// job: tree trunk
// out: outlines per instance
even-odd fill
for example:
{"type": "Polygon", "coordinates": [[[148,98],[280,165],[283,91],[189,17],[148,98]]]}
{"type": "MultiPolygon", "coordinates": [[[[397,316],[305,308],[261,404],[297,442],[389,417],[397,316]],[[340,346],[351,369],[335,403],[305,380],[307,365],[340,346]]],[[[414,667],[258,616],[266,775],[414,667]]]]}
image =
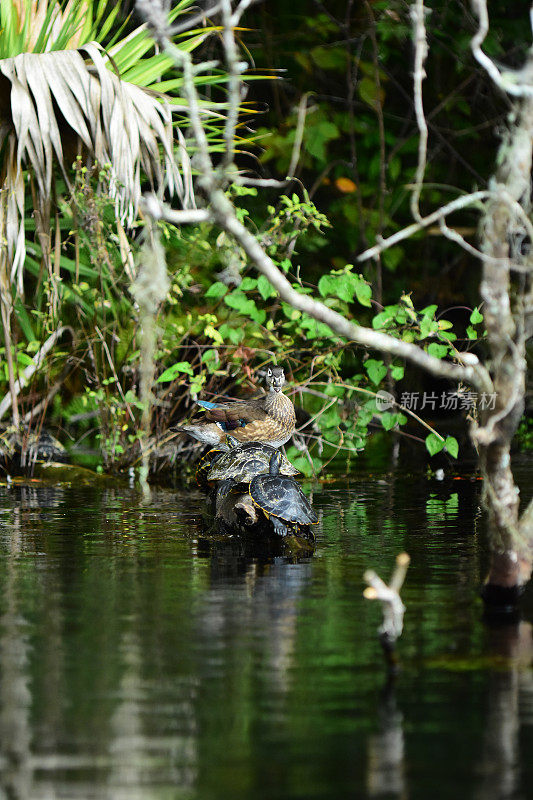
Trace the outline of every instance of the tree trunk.
{"type": "Polygon", "coordinates": [[[473,438],[478,447],[484,484],[483,500],[488,516],[492,561],[484,595],[487,601],[507,605],[516,597],[531,575],[533,531],[528,513],[523,515],[522,525],[519,516],[519,491],[514,482],[510,461],[511,443],[524,410],[526,374],[527,305],[526,298],[531,289],[531,240],[527,222],[531,205],[531,172],[533,145],[533,99],[526,98],[516,112],[516,123],[508,132],[501,145],[498,159],[499,167],[491,186],[496,196],[488,205],[482,228],[482,250],[488,258],[483,261],[483,271],[480,289],[490,357],[489,365],[495,393],[495,407],[481,415],[479,426],[473,432],[473,438]]]}

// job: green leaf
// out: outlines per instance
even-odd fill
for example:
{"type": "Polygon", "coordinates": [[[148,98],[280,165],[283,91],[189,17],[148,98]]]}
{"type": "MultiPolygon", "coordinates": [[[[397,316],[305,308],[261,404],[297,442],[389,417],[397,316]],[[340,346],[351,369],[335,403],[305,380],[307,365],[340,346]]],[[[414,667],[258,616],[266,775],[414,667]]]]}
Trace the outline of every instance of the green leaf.
{"type": "Polygon", "coordinates": [[[420,323],[420,335],[422,339],[426,338],[432,333],[436,332],[438,329],[438,323],[426,314],[422,319],[420,323]]]}
{"type": "Polygon", "coordinates": [[[346,65],[347,53],[344,47],[339,46],[335,47],[330,46],[317,46],[310,50],[309,54],[314,62],[320,69],[329,70],[334,70],[341,72],[346,69],[346,65]]]}
{"type": "Polygon", "coordinates": [[[180,374],[185,373],[193,377],[194,375],[192,368],[189,362],[178,362],[165,370],[158,378],[156,382],[161,383],[171,382],[180,374]]]}
{"type": "Polygon", "coordinates": [[[339,274],[328,274],[321,277],[318,284],[319,293],[324,297],[329,296],[335,296],[348,303],[352,303],[355,295],[360,304],[367,307],[371,306],[372,291],[370,285],[365,281],[361,275],[354,274],[349,268],[339,274]]]}
{"type": "Polygon", "coordinates": [[[31,319],[24,306],[19,296],[17,297],[14,304],[17,320],[22,330],[27,342],[34,341],[36,337],[31,323],[31,319]]]}
{"type": "MultiPolygon", "coordinates": [[[[211,373],[215,371],[219,362],[219,358],[218,351],[214,349],[209,349],[202,354],[201,360],[206,366],[209,372],[211,373]]],[[[221,343],[223,343],[223,338],[219,333],[221,343]]]]}
{"type": "Polygon", "coordinates": [[[309,477],[319,474],[322,467],[322,461],[316,457],[312,458],[312,464],[309,459],[309,458],[303,455],[293,446],[288,449],[287,456],[295,468],[299,470],[304,476],[309,477]]]}
{"type": "Polygon", "coordinates": [[[364,77],[358,84],[358,92],[361,99],[371,107],[375,108],[378,99],[380,95],[376,81],[368,77],[364,77]]]}
{"type": "Polygon", "coordinates": [[[277,293],[266,277],[264,275],[260,275],[257,281],[257,286],[258,290],[262,297],[265,301],[272,297],[276,297],[277,293]]]}
{"type": "Polygon", "coordinates": [[[401,159],[396,156],[391,159],[388,166],[388,169],[390,177],[393,182],[396,181],[400,174],[402,165],[401,159]]]}
{"type": "Polygon", "coordinates": [[[434,433],[430,433],[426,438],[425,443],[427,449],[431,456],[432,456],[444,449],[445,443],[443,439],[434,433]]]}
{"type": "Polygon", "coordinates": [[[470,316],[470,322],[473,324],[477,324],[483,321],[483,316],[477,307],[472,312],[470,316]]]}
{"type": "Polygon", "coordinates": [[[395,425],[397,421],[397,415],[393,413],[389,412],[385,412],[381,414],[381,422],[384,429],[388,431],[392,429],[395,425]]]}
{"type": "Polygon", "coordinates": [[[396,426],[394,425],[402,425],[407,422],[407,418],[402,413],[396,412],[383,412],[381,415],[381,421],[383,426],[385,430],[390,430],[396,426]]]}
{"type": "Polygon", "coordinates": [[[219,327],[219,331],[225,342],[229,340],[233,344],[237,344],[241,343],[245,335],[243,328],[239,327],[235,328],[225,323],[219,327]]]}
{"type": "Polygon", "coordinates": [[[206,376],[203,374],[199,374],[194,376],[190,382],[189,390],[192,395],[198,395],[206,381],[206,376]]]}
{"type": "Polygon", "coordinates": [[[220,282],[214,282],[209,288],[205,294],[205,297],[218,299],[226,294],[228,290],[228,288],[224,283],[220,282]]]}
{"type": "Polygon", "coordinates": [[[449,350],[448,346],[434,342],[428,346],[427,350],[428,354],[439,359],[444,358],[448,354],[449,350]]]}
{"type": "Polygon", "coordinates": [[[386,327],[390,323],[391,323],[395,315],[390,311],[386,309],[375,316],[372,321],[372,326],[375,330],[386,327]]]}
{"type": "Polygon", "coordinates": [[[323,338],[336,339],[336,335],[327,324],[320,322],[304,313],[302,316],[300,323],[301,328],[307,331],[307,339],[323,338]]]}
{"type": "Polygon", "coordinates": [[[359,279],[355,285],[355,292],[358,302],[362,305],[366,307],[371,307],[372,290],[370,285],[357,275],[352,277],[359,277],[359,279]]]}
{"type": "Polygon", "coordinates": [[[466,331],[467,335],[470,340],[476,340],[478,337],[477,331],[474,329],[472,325],[468,325],[466,331]]]}
{"type": "Polygon", "coordinates": [[[321,277],[318,283],[318,288],[321,295],[325,297],[336,294],[338,281],[336,276],[328,274],[321,277]]]}
{"type": "Polygon", "coordinates": [[[368,373],[369,377],[374,384],[377,385],[382,381],[385,376],[387,372],[387,368],[382,360],[368,359],[364,364],[365,369],[368,373]]]}
{"type": "Polygon", "coordinates": [[[223,344],[223,339],[218,330],[212,325],[208,324],[204,330],[205,335],[213,340],[217,344],[223,344]]]}
{"type": "Polygon", "coordinates": [[[396,381],[402,380],[404,376],[404,365],[391,365],[390,369],[391,377],[396,381]]]}
{"type": "Polygon", "coordinates": [[[445,442],[445,449],[453,458],[457,458],[459,448],[457,440],[451,436],[447,436],[445,442]]]}
{"type": "Polygon", "coordinates": [[[238,311],[244,315],[250,315],[250,311],[255,307],[254,301],[250,299],[241,291],[238,289],[232,291],[224,297],[224,302],[230,307],[238,311]]]}

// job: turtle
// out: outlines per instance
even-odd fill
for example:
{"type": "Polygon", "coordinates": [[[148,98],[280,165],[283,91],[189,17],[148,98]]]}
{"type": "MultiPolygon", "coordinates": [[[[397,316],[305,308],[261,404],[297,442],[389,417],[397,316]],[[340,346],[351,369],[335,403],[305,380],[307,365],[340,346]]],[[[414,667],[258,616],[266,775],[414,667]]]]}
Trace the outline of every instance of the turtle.
{"type": "Polygon", "coordinates": [[[8,464],[10,469],[23,470],[38,462],[68,463],[69,459],[66,449],[53,435],[44,429],[39,432],[33,431],[27,428],[17,429],[10,427],[0,430],[0,463],[8,464]]]}
{"type": "MultiPolygon", "coordinates": [[[[209,482],[231,480],[235,483],[247,483],[259,474],[268,473],[271,460],[274,453],[278,452],[274,447],[263,442],[247,442],[233,447],[214,461],[205,478],[209,482]]],[[[289,476],[300,474],[298,470],[293,466],[285,456],[280,453],[279,464],[279,470],[282,475],[289,476]]],[[[227,436],[228,444],[232,444],[231,437],[227,436]]]]}
{"type": "Polygon", "coordinates": [[[203,489],[207,489],[209,484],[208,485],[207,475],[211,468],[220,458],[222,456],[226,454],[228,450],[227,445],[221,445],[218,447],[213,448],[203,455],[196,466],[195,477],[198,486],[203,489]]]}
{"type": "Polygon", "coordinates": [[[250,481],[248,490],[254,504],[261,509],[264,514],[271,523],[276,533],[281,536],[286,536],[292,533],[297,534],[299,530],[318,523],[318,518],[307,498],[297,483],[291,478],[279,474],[281,465],[282,455],[277,449],[271,456],[269,464],[269,473],[257,475],[250,481]]]}

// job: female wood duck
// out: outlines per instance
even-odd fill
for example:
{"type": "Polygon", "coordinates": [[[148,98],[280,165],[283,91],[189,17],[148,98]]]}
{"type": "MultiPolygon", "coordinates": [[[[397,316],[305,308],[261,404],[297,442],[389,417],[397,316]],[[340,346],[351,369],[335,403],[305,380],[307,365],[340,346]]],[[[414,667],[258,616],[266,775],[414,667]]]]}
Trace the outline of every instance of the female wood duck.
{"type": "Polygon", "coordinates": [[[278,449],[289,440],[295,429],[295,411],[291,401],[282,391],[285,380],[283,367],[274,366],[268,368],[266,378],[267,394],[257,399],[241,401],[215,403],[206,401],[198,401],[198,405],[206,410],[205,418],[209,421],[182,425],[180,429],[199,441],[215,446],[223,442],[227,433],[231,431],[231,436],[240,443],[252,441],[265,442],[278,449]]]}

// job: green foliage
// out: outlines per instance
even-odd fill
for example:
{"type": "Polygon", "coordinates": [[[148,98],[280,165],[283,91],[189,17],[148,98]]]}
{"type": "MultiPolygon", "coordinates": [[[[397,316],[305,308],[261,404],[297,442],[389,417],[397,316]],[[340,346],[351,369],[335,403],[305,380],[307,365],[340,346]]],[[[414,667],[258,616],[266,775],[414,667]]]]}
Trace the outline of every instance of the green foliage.
{"type": "Polygon", "coordinates": [[[365,281],[362,275],[357,275],[352,272],[352,265],[348,265],[342,270],[334,270],[330,274],[324,275],[319,280],[318,287],[320,294],[324,297],[334,296],[348,303],[352,303],[355,296],[358,302],[363,306],[370,307],[371,303],[372,290],[370,285],[365,281]]]}
{"type": "MultiPolygon", "coordinates": [[[[274,358],[285,365],[292,384],[301,387],[296,401],[314,421],[302,431],[312,436],[308,441],[309,453],[293,448],[288,453],[305,475],[319,471],[327,461],[339,454],[355,454],[364,447],[370,432],[377,427],[388,431],[401,429],[409,417],[398,408],[382,409],[374,400],[378,391],[403,378],[405,366],[395,358],[388,360],[356,350],[324,324],[281,301],[266,278],[245,268],[233,275],[231,286],[221,279],[205,284],[200,294],[203,304],[201,314],[182,314],[179,331],[204,350],[201,359],[177,360],[171,337],[164,332],[160,357],[162,367],[158,382],[170,386],[171,391],[187,391],[195,396],[200,386],[207,389],[224,376],[229,366],[242,364],[241,379],[248,378],[252,369],[274,358]]],[[[440,316],[436,304],[416,310],[410,296],[404,294],[399,302],[373,315],[372,287],[350,264],[322,273],[315,288],[302,281],[298,254],[287,257],[287,242],[297,236],[298,247],[317,230],[315,226],[303,224],[301,214],[305,209],[305,220],[320,220],[320,231],[328,228],[307,198],[301,204],[295,196],[279,204],[261,224],[261,230],[268,231],[269,253],[299,292],[318,291],[327,304],[356,322],[363,313],[364,321],[397,337],[426,342],[431,354],[453,358],[453,345],[449,337],[451,324],[440,316]]],[[[228,263],[245,263],[240,253],[220,247],[220,235],[203,225],[201,238],[202,258],[220,276],[227,275],[228,263]]],[[[458,454],[452,438],[445,440],[434,434],[435,440],[452,455],[458,454]]],[[[199,238],[190,230],[192,253],[199,253],[199,238]]],[[[192,281],[206,279],[203,265],[191,274],[192,281]]],[[[238,193],[234,196],[242,203],[248,202],[250,195],[238,193]]],[[[185,292],[184,301],[198,305],[196,300],[185,292]]],[[[197,260],[187,251],[186,262],[197,260]]]]}
{"type": "Polygon", "coordinates": [[[168,383],[174,381],[177,376],[182,373],[185,373],[191,376],[194,376],[193,370],[189,362],[177,362],[165,370],[163,372],[157,379],[157,383],[168,383]]]}
{"type": "MultiPolygon", "coordinates": [[[[371,4],[380,50],[379,63],[373,58],[365,32],[372,21],[358,21],[363,49],[356,57],[327,14],[307,16],[299,33],[305,46],[295,49],[296,75],[339,86],[349,70],[357,72],[351,107],[319,93],[310,100],[299,167],[317,205],[299,181],[291,182],[291,190],[266,206],[257,189],[235,185],[227,190],[240,218],[250,229],[299,293],[317,293],[327,305],[354,321],[422,346],[434,358],[454,359],[462,327],[443,317],[419,274],[435,275],[442,261],[431,258],[431,243],[413,257],[422,239],[384,250],[380,264],[386,278],[382,294],[374,270],[353,265],[357,250],[407,221],[407,186],[416,165],[416,138],[403,130],[407,114],[390,81],[391,68],[401,62],[401,79],[411,81],[397,52],[407,42],[408,20],[403,6],[396,2],[371,4]],[[382,142],[379,120],[386,121],[382,142]]],[[[301,435],[309,437],[288,452],[304,475],[320,471],[331,458],[359,453],[373,430],[400,431],[409,418],[396,406],[382,410],[375,396],[404,378],[404,363],[355,348],[324,324],[282,302],[266,277],[250,270],[245,254],[229,237],[207,224],[181,228],[160,224],[172,285],[161,313],[153,431],[158,436],[191,412],[190,397],[226,392],[238,396],[252,388],[257,369],[273,359],[285,364],[295,401],[309,417],[301,435]]],[[[63,385],[53,402],[54,419],[76,439],[100,448],[105,467],[129,465],[138,455],[138,429],[143,406],[138,400],[139,362],[135,307],[128,291],[134,243],[127,254],[124,231],[118,230],[108,165],[85,166],[77,160],[71,192],[64,183],[57,183],[58,218],[52,221],[50,239],[57,242],[50,275],[42,275],[42,240],[29,241],[25,269],[26,299],[15,304],[18,345],[13,351],[19,370],[25,367],[60,320],[77,331],[72,349],[57,350],[32,382],[32,393],[43,397],[56,380],[63,385]]],[[[155,51],[144,29],[136,29],[126,38],[105,3],[88,3],[85,30],[106,43],[122,78],[169,93],[179,105],[182,82],[164,55],[155,51]]],[[[294,142],[296,115],[292,112],[282,126],[260,130],[262,166],[286,175],[294,142]]],[[[449,197],[442,170],[431,161],[427,167],[435,181],[422,200],[436,204],[449,197]]],[[[217,71],[197,78],[214,89],[208,108],[224,111],[224,97],[217,89],[227,78],[217,71]]],[[[431,433],[425,443],[431,456],[443,450],[457,458],[457,440],[431,433]]],[[[483,315],[474,308],[465,334],[475,341],[483,315]]],[[[209,135],[215,149],[221,145],[219,116],[209,121],[209,135]]],[[[202,29],[180,43],[189,50],[200,46],[208,31],[202,29]]],[[[6,18],[2,35],[15,37],[16,25],[6,18]]],[[[467,114],[457,98],[452,113],[461,117],[467,114]]],[[[186,0],[173,6],[176,15],[191,4],[186,0]]],[[[7,374],[0,372],[2,391],[7,392],[7,374]]],[[[26,230],[35,232],[35,222],[28,218],[26,230]]]]}
{"type": "Polygon", "coordinates": [[[435,433],[430,433],[425,440],[427,450],[431,456],[435,455],[443,450],[450,454],[452,457],[457,458],[459,449],[457,440],[451,436],[443,437],[435,433]]]}

